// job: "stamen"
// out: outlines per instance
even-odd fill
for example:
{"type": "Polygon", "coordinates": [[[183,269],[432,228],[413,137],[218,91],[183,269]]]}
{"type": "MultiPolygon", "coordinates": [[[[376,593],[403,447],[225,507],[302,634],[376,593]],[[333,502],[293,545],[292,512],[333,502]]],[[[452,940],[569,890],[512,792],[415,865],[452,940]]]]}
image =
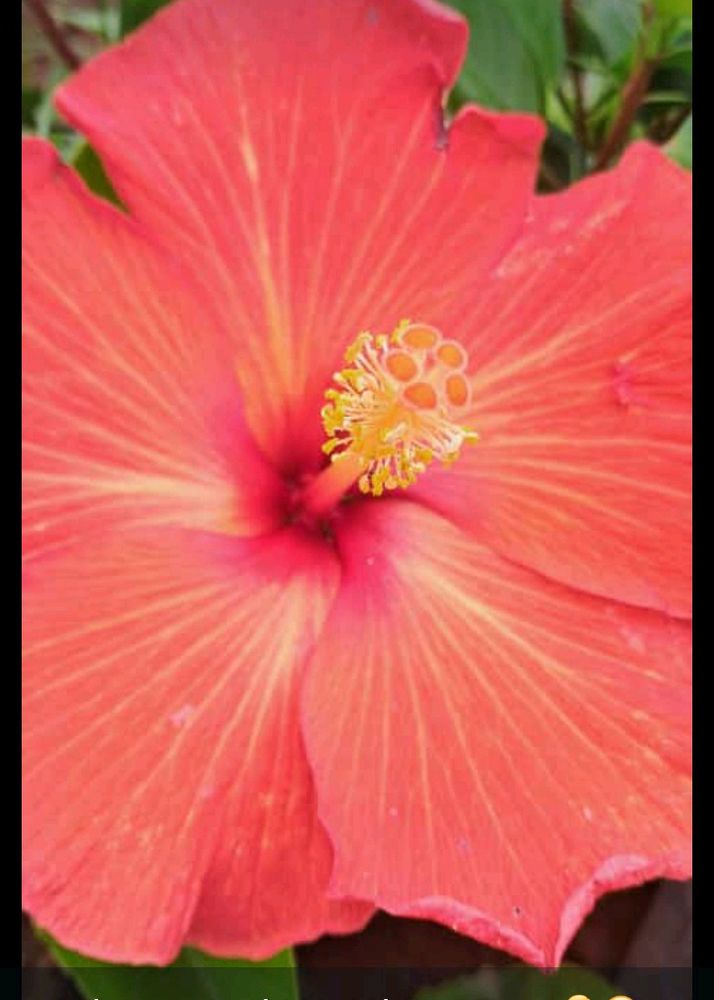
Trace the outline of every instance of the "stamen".
{"type": "Polygon", "coordinates": [[[461,446],[478,440],[476,432],[460,424],[457,417],[468,411],[471,398],[469,381],[464,374],[468,359],[465,351],[457,342],[445,339],[436,327],[402,321],[390,337],[362,332],[344,354],[348,365],[333,377],[338,388],[328,388],[321,418],[328,438],[323,447],[334,463],[347,462],[352,473],[359,467],[358,484],[361,491],[378,496],[384,491],[411,486],[434,458],[449,464],[459,457],[461,446]]]}

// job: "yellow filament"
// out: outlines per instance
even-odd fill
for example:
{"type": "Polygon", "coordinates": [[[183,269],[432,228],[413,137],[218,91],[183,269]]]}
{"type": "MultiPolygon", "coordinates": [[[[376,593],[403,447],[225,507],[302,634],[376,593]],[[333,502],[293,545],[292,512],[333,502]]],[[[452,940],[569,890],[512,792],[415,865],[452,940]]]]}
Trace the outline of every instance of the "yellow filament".
{"type": "Polygon", "coordinates": [[[321,415],[327,436],[323,449],[336,463],[350,457],[350,465],[359,464],[363,470],[358,479],[359,490],[379,497],[385,490],[409,487],[434,459],[449,464],[459,457],[461,447],[478,439],[476,432],[462,425],[458,420],[470,407],[470,385],[464,373],[468,363],[466,352],[453,340],[447,341],[435,327],[404,320],[389,337],[362,331],[345,353],[347,366],[333,376],[337,387],[328,389],[321,415]]]}

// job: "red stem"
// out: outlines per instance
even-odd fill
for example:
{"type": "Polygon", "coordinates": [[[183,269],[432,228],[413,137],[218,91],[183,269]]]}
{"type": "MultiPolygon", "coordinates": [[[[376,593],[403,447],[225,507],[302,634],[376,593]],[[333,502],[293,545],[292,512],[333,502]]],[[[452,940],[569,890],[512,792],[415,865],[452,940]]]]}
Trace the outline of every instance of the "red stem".
{"type": "Polygon", "coordinates": [[[599,152],[594,167],[595,171],[601,170],[607,167],[612,159],[620,149],[626,140],[635,117],[649,86],[652,74],[657,64],[657,60],[650,60],[646,59],[639,63],[628,80],[623,91],[620,107],[604,143],[599,152]]]}
{"type": "Polygon", "coordinates": [[[71,71],[79,68],[81,64],[80,60],[68,44],[42,0],[25,0],[38,22],[41,29],[59,57],[71,71]]]}
{"type": "Polygon", "coordinates": [[[625,143],[635,117],[649,86],[652,75],[659,61],[659,57],[646,57],[646,49],[648,29],[653,19],[654,11],[652,0],[647,0],[643,5],[643,27],[640,39],[638,57],[623,90],[620,106],[606,138],[598,154],[594,167],[595,171],[604,169],[625,143]]]}

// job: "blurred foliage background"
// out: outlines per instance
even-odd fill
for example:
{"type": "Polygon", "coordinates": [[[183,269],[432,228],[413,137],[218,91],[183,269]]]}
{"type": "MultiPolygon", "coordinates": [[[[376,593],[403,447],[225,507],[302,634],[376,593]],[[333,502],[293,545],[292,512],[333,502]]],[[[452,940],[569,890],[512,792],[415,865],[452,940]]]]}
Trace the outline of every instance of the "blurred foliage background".
{"type": "MultiPolygon", "coordinates": [[[[547,119],[548,136],[543,153],[539,186],[542,191],[557,191],[585,175],[612,165],[630,141],[644,137],[662,146],[671,157],[689,170],[692,164],[692,0],[449,0],[471,23],[470,45],[463,71],[448,101],[451,113],[470,100],[494,109],[530,111],[547,119]]],[[[22,119],[24,132],[48,137],[99,194],[111,193],[98,160],[80,137],[61,120],[51,105],[54,88],[79,65],[138,26],[168,0],[23,0],[22,119]]]]}

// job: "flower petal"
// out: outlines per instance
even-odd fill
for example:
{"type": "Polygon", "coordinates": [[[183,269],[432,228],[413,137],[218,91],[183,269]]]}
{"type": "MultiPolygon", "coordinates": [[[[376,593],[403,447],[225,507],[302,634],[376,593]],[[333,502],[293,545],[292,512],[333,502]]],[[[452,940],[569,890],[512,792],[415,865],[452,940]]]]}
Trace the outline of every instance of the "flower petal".
{"type": "Polygon", "coordinates": [[[117,525],[175,525],[255,535],[276,523],[270,499],[277,494],[276,478],[249,438],[240,407],[240,393],[226,339],[189,276],[152,248],[138,227],[117,210],[91,196],[45,141],[29,140],[23,145],[23,329],[24,539],[26,556],[32,559],[117,525]]]}
{"type": "Polygon", "coordinates": [[[561,581],[600,595],[687,616],[691,608],[691,491],[690,468],[691,398],[691,265],[690,178],[654,148],[643,144],[631,147],[616,170],[580,183],[561,195],[538,198],[523,239],[502,262],[471,316],[474,408],[470,421],[482,438],[451,470],[424,477],[415,491],[509,557],[561,581]]]}
{"type": "Polygon", "coordinates": [[[689,626],[663,615],[585,595],[511,564],[436,514],[406,501],[388,500],[358,507],[340,528],[339,547],[345,570],[344,583],[310,663],[303,696],[303,728],[317,789],[319,812],[336,849],[331,892],[362,897],[395,914],[434,919],[539,965],[557,964],[581,920],[601,893],[659,876],[687,877],[689,844],[689,626]]]}
{"type": "Polygon", "coordinates": [[[346,345],[366,326],[388,331],[406,314],[437,323],[462,314],[461,290],[475,288],[481,274],[516,236],[533,183],[542,124],[526,115],[498,115],[469,108],[447,129],[443,122],[442,93],[454,81],[466,44],[466,24],[459,15],[429,0],[316,0],[237,3],[232,0],[180,0],[119,46],[94,60],[58,91],[58,107],[100,151],[114,184],[132,213],[174,252],[190,259],[234,330],[250,426],[266,448],[296,463],[319,451],[321,397],[346,345]]]}
{"type": "Polygon", "coordinates": [[[25,596],[24,819],[25,908],[65,945],[109,961],[165,964],[187,940],[219,953],[259,958],[320,933],[361,927],[371,910],[362,904],[328,902],[324,894],[333,854],[316,816],[313,788],[298,728],[297,692],[305,652],[314,640],[336,586],[337,564],[328,549],[287,530],[268,539],[222,539],[212,535],[162,529],[148,533],[120,533],[54,558],[48,572],[35,580],[25,596]]]}

